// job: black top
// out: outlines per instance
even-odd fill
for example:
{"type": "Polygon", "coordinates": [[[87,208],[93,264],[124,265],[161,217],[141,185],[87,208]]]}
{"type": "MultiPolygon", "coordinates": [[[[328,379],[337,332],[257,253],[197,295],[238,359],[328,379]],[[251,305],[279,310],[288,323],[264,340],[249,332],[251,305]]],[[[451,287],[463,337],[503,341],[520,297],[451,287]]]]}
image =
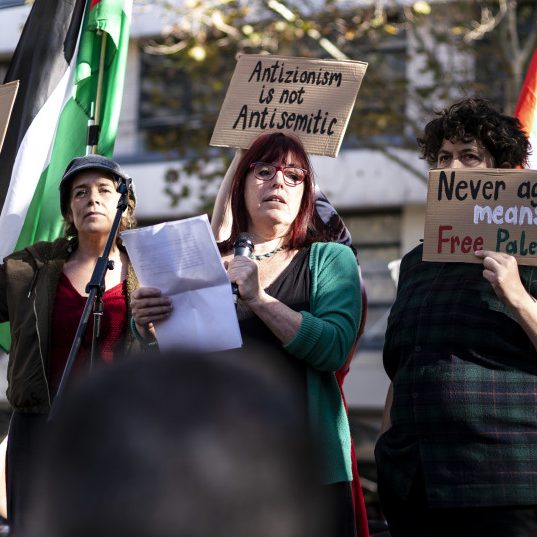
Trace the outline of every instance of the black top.
{"type": "MultiPolygon", "coordinates": [[[[243,349],[248,350],[252,345],[270,348],[270,359],[274,361],[283,361],[286,367],[292,370],[297,377],[298,381],[304,392],[302,399],[306,405],[306,365],[286,352],[280,341],[272,332],[263,321],[256,316],[239,300],[237,304],[237,314],[243,340],[243,349]]],[[[309,248],[305,248],[297,253],[290,263],[282,272],[265,290],[270,295],[297,312],[302,311],[309,311],[310,287],[309,248]]]]}
{"type": "MultiPolygon", "coordinates": [[[[393,382],[394,396],[391,412],[392,427],[377,441],[376,454],[380,479],[388,483],[402,498],[407,496],[420,466],[424,473],[428,505],[433,508],[456,508],[472,506],[537,505],[537,423],[536,414],[537,392],[537,353],[530,340],[507,306],[498,298],[489,282],[483,276],[482,264],[423,262],[421,244],[402,259],[397,296],[389,317],[384,348],[384,366],[393,382]]],[[[537,267],[519,266],[519,274],[526,290],[533,296],[537,296],[537,267]]]]}

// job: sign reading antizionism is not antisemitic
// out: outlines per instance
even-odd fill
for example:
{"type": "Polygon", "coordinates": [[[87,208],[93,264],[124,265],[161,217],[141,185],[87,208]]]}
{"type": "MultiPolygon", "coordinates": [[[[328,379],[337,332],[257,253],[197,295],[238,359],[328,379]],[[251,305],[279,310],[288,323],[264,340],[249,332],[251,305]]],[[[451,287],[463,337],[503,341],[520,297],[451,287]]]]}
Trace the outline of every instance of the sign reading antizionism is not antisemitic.
{"type": "Polygon", "coordinates": [[[482,263],[482,259],[476,257],[473,252],[480,249],[502,252],[515,256],[520,264],[537,266],[537,170],[512,170],[500,169],[460,170],[447,169],[430,171],[429,179],[423,257],[424,261],[456,261],[482,263]]]}
{"type": "Polygon", "coordinates": [[[248,148],[253,139],[264,132],[279,131],[293,134],[299,137],[309,153],[336,157],[368,63],[347,60],[336,61],[254,54],[238,56],[237,64],[210,142],[211,145],[248,148]]]}

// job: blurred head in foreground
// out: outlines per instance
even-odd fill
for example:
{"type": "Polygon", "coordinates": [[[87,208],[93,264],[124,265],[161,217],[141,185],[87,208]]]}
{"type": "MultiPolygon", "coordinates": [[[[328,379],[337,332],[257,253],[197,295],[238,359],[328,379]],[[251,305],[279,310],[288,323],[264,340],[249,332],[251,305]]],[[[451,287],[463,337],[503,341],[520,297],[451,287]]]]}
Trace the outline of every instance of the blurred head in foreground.
{"type": "Polygon", "coordinates": [[[297,391],[286,371],[274,370],[265,359],[245,363],[232,353],[213,355],[178,354],[130,360],[116,367],[98,372],[73,392],[52,427],[29,527],[22,533],[26,537],[144,536],[219,537],[301,537],[324,536],[324,515],[318,504],[318,491],[315,486],[314,460],[308,456],[309,450],[296,396],[297,391]]]}

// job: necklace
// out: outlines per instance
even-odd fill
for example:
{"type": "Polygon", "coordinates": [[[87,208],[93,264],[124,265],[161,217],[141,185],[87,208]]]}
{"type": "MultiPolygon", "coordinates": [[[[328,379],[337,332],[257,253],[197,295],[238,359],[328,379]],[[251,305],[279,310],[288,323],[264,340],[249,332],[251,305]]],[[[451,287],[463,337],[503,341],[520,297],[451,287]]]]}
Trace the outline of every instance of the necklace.
{"type": "Polygon", "coordinates": [[[262,254],[250,254],[249,257],[258,261],[260,261],[266,258],[270,258],[271,257],[275,254],[283,250],[284,250],[285,247],[277,247],[277,248],[269,252],[262,254]]]}

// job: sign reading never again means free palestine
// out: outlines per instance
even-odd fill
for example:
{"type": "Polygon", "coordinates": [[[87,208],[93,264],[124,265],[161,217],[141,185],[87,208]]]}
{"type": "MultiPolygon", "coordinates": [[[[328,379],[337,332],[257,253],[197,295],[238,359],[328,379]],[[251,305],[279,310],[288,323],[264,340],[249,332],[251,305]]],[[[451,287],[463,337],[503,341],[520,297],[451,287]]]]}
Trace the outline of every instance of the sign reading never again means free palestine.
{"type": "Polygon", "coordinates": [[[480,249],[502,252],[515,256],[519,264],[537,266],[537,170],[484,169],[464,170],[445,169],[430,171],[429,176],[423,255],[423,261],[442,261],[482,263],[482,259],[475,257],[474,251],[480,249]]]}
{"type": "Polygon", "coordinates": [[[255,54],[240,54],[239,58],[209,144],[216,146],[247,148],[256,137],[265,132],[280,131],[296,135],[309,153],[333,157],[337,156],[361,83],[367,68],[367,63],[348,60],[339,61],[255,54]]]}

